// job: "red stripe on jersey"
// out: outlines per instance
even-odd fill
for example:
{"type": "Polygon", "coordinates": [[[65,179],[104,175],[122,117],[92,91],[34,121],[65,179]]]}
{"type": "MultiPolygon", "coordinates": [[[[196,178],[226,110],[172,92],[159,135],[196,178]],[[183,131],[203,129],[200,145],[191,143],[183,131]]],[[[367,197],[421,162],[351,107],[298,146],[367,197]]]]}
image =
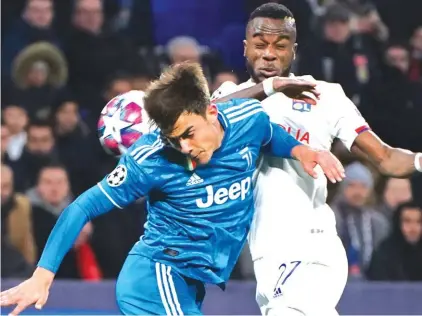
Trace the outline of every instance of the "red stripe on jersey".
{"type": "Polygon", "coordinates": [[[356,133],[359,134],[366,131],[370,130],[370,127],[368,125],[364,125],[356,129],[355,130],[356,133]]]}

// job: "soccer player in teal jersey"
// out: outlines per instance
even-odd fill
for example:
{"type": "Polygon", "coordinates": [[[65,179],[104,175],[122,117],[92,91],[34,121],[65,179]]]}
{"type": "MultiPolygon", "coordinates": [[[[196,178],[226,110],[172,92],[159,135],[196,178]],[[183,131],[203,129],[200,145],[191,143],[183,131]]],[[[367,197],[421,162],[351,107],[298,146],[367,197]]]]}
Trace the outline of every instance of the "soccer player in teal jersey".
{"type": "Polygon", "coordinates": [[[117,302],[122,314],[188,315],[199,314],[205,294],[205,283],[216,284],[224,288],[246,239],[254,212],[252,178],[258,156],[263,151],[279,156],[299,160],[310,174],[314,175],[313,167],[318,163],[327,173],[340,175],[343,170],[341,164],[327,152],[316,152],[298,142],[281,128],[270,123],[258,100],[250,99],[236,99],[217,105],[211,103],[206,81],[200,67],[195,64],[181,64],[170,69],[151,85],[144,100],[146,111],[159,128],[159,132],[148,134],[139,139],[120,160],[116,168],[97,185],[84,193],[64,210],[50,236],[33,277],[12,289],[1,293],[1,306],[18,304],[12,314],[16,315],[32,303],[39,309],[45,304],[52,281],[63,257],[73,244],[84,224],[97,216],[116,208],[123,208],[140,197],[147,197],[148,218],[145,227],[145,233],[130,251],[117,282],[116,291],[117,302]]]}

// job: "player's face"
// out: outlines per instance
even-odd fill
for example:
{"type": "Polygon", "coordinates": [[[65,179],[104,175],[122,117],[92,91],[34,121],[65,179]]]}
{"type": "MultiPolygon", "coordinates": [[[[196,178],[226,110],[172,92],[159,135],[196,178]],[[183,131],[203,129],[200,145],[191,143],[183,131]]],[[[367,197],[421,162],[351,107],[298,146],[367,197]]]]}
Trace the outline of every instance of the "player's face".
{"type": "Polygon", "coordinates": [[[207,164],[215,151],[220,147],[224,133],[220,124],[218,121],[218,112],[215,105],[210,105],[207,110],[205,116],[196,114],[186,113],[182,114],[176,122],[173,130],[169,135],[165,135],[172,145],[180,151],[193,159],[199,164],[207,164]]]}
{"type": "Polygon", "coordinates": [[[246,38],[244,42],[244,54],[246,60],[248,71],[255,82],[260,82],[267,78],[277,76],[288,76],[295,55],[297,44],[295,43],[296,39],[296,29],[294,19],[288,18],[284,20],[265,18],[256,18],[248,23],[246,38]]]}

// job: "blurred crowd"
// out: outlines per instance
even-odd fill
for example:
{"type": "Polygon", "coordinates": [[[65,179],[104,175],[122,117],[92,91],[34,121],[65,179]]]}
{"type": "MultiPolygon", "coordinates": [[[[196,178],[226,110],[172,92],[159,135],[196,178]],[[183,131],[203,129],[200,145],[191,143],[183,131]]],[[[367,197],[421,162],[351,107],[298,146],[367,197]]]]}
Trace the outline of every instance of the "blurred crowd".
{"type": "MultiPolygon", "coordinates": [[[[44,247],[50,232],[62,210],[77,196],[97,182],[115,166],[116,159],[106,154],[100,145],[96,135],[96,124],[101,110],[112,97],[134,89],[143,90],[168,65],[186,60],[201,62],[212,91],[225,81],[241,82],[248,79],[241,47],[248,15],[260,4],[271,1],[248,0],[223,1],[171,0],[3,0],[2,5],[2,38],[1,205],[1,277],[25,277],[30,275],[44,247]]],[[[418,0],[399,1],[391,0],[277,0],[292,9],[297,21],[299,49],[293,72],[297,74],[311,74],[317,79],[340,83],[376,133],[389,145],[422,152],[422,2],[418,0]]],[[[395,179],[385,178],[376,173],[373,167],[348,153],[337,141],[332,150],[346,166],[347,179],[340,185],[329,185],[329,201],[335,212],[338,232],[347,250],[351,278],[375,280],[406,281],[422,281],[422,176],[409,179],[395,179]]],[[[116,277],[129,250],[142,233],[145,220],[144,204],[141,199],[123,211],[111,212],[87,224],[61,266],[57,277],[91,280],[116,277]]],[[[253,279],[252,265],[246,248],[233,273],[232,278],[253,279]]]]}

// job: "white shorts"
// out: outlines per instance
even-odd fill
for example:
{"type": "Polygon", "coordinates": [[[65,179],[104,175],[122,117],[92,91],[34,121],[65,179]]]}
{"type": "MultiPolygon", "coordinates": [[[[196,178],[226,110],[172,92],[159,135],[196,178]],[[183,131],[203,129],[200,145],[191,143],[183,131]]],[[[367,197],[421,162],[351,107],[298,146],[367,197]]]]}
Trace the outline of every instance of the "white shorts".
{"type": "Polygon", "coordinates": [[[256,299],[263,315],[287,315],[307,316],[338,315],[335,309],[340,299],[346,285],[348,272],[348,266],[346,254],[340,238],[332,234],[316,233],[297,241],[287,242],[280,246],[280,252],[270,256],[265,256],[258,260],[254,261],[254,270],[257,281],[256,299]]]}

